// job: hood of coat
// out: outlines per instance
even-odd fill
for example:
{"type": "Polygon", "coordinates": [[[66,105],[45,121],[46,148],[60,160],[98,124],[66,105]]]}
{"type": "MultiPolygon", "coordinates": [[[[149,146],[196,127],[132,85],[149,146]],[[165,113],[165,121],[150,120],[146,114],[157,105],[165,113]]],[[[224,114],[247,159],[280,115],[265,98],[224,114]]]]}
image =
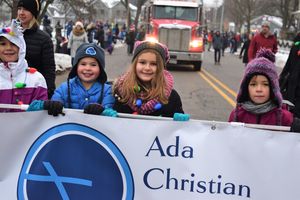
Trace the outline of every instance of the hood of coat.
{"type": "Polygon", "coordinates": [[[22,30],[20,22],[16,21],[18,20],[13,19],[10,26],[2,28],[2,30],[0,34],[0,36],[4,37],[14,44],[19,47],[19,50],[18,61],[16,62],[7,63],[10,68],[15,68],[12,70],[19,71],[25,71],[27,67],[28,67],[27,62],[25,59],[26,51],[26,44],[24,39],[22,30]]]}
{"type": "Polygon", "coordinates": [[[247,65],[246,69],[245,70],[244,76],[241,82],[240,88],[237,97],[237,103],[242,103],[249,100],[248,86],[250,81],[253,76],[258,75],[262,75],[266,76],[269,81],[271,94],[270,95],[270,96],[278,106],[279,107],[281,107],[282,103],[282,96],[280,90],[279,83],[278,79],[279,79],[274,62],[275,60],[275,55],[269,50],[265,49],[261,49],[257,54],[255,59],[251,60],[247,65]]]}

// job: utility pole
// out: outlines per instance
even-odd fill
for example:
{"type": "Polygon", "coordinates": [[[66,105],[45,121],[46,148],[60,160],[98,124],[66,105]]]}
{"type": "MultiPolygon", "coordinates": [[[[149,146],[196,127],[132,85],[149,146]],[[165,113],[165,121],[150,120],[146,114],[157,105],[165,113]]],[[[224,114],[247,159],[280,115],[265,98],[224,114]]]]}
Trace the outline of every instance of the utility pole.
{"type": "Polygon", "coordinates": [[[223,32],[224,22],[224,14],[225,0],[223,0],[222,8],[221,13],[220,28],[220,32],[222,33],[223,32]]]}
{"type": "Polygon", "coordinates": [[[213,22],[215,31],[217,28],[217,18],[218,4],[219,0],[215,0],[215,9],[213,22]]]}

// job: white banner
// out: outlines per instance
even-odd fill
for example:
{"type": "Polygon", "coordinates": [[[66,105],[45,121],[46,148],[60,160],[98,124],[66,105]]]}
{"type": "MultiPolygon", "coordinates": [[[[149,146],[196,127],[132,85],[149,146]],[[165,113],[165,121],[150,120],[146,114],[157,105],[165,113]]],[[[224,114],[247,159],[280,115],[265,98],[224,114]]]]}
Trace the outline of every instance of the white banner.
{"type": "Polygon", "coordinates": [[[25,113],[4,113],[0,114],[1,137],[0,142],[0,198],[7,200],[23,199],[38,200],[69,199],[142,200],[190,200],[194,199],[215,200],[238,200],[242,199],[265,200],[298,200],[300,196],[300,135],[295,133],[273,132],[217,123],[213,125],[196,121],[181,122],[116,118],[88,115],[75,111],[67,111],[66,115],[57,117],[48,116],[45,111],[25,113]]]}

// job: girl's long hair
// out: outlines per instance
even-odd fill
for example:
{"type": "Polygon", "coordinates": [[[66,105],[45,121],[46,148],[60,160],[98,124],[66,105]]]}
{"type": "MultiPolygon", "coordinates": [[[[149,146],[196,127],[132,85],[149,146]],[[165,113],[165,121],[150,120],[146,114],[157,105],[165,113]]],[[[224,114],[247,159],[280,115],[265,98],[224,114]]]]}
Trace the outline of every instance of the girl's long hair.
{"type": "MultiPolygon", "coordinates": [[[[39,26],[39,23],[37,19],[33,16],[33,17],[29,24],[28,29],[30,29],[35,26],[39,26]]],[[[18,16],[17,19],[18,20],[19,20],[18,16]]]]}
{"type": "Polygon", "coordinates": [[[168,102],[168,98],[165,93],[166,83],[166,82],[163,71],[165,66],[164,65],[163,60],[158,52],[154,50],[150,49],[146,49],[141,52],[133,61],[126,75],[126,77],[123,84],[122,84],[121,88],[114,88],[120,91],[121,89],[122,91],[122,98],[120,101],[124,103],[131,103],[133,104],[137,97],[137,95],[134,89],[136,86],[140,86],[141,90],[145,92],[145,96],[143,96],[143,100],[146,101],[153,99],[157,99],[160,103],[167,104],[168,102]],[[138,62],[138,59],[140,55],[148,52],[155,53],[156,57],[157,67],[156,75],[151,81],[150,87],[143,84],[139,79],[136,73],[136,66],[138,62]]]}

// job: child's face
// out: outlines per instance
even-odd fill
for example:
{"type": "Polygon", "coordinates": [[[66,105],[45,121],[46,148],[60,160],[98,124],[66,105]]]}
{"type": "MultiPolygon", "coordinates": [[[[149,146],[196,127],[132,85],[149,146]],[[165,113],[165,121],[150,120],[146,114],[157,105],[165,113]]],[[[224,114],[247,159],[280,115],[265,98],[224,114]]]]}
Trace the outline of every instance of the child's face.
{"type": "Polygon", "coordinates": [[[1,38],[0,36],[0,60],[3,62],[14,62],[18,61],[19,49],[15,44],[9,41],[9,40],[2,36],[1,38]]]}
{"type": "Polygon", "coordinates": [[[147,85],[147,83],[150,83],[153,78],[155,78],[157,70],[158,65],[157,61],[156,56],[154,53],[150,52],[145,52],[147,53],[142,53],[138,58],[136,66],[136,72],[137,76],[140,80],[142,82],[147,85]]]}
{"type": "Polygon", "coordinates": [[[23,27],[25,24],[25,28],[28,24],[29,26],[29,24],[33,18],[33,16],[31,12],[25,8],[23,7],[19,7],[17,11],[18,18],[22,24],[23,27]]]}
{"type": "Polygon", "coordinates": [[[77,73],[79,78],[83,84],[87,89],[96,81],[100,74],[100,67],[96,59],[91,57],[84,57],[86,58],[82,58],[78,63],[77,69],[77,73]]]}
{"type": "Polygon", "coordinates": [[[257,76],[253,76],[250,81],[248,86],[248,90],[251,101],[255,103],[256,104],[262,104],[268,101],[270,97],[270,87],[268,79],[265,76],[261,75],[255,75],[257,76]]]}

